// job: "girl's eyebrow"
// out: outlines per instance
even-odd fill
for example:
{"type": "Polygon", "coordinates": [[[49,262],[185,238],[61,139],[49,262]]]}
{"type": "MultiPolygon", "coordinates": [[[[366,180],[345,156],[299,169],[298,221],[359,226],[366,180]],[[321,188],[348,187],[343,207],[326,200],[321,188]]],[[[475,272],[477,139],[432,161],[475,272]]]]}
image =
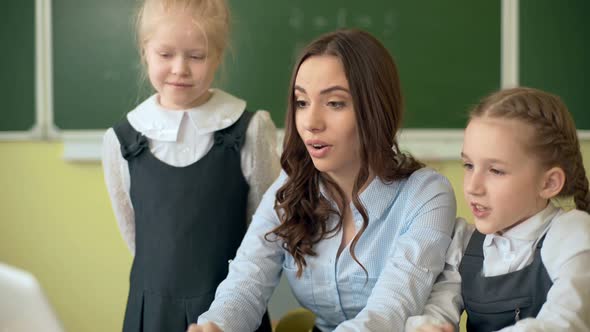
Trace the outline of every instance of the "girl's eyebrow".
{"type": "Polygon", "coordinates": [[[488,162],[492,164],[499,164],[506,165],[508,164],[504,161],[498,159],[494,159],[493,158],[489,159],[484,159],[488,162]]]}
{"type": "MultiPolygon", "coordinates": [[[[174,46],[166,44],[159,44],[154,46],[158,49],[174,49],[174,46]]],[[[206,48],[194,48],[190,49],[184,50],[182,51],[193,52],[206,52],[206,48]]]]}
{"type": "MultiPolygon", "coordinates": [[[[508,163],[502,160],[494,158],[484,158],[484,162],[485,161],[488,163],[496,164],[500,164],[507,165],[508,163]]],[[[468,155],[463,152],[461,152],[461,158],[466,159],[470,159],[468,155]]]]}

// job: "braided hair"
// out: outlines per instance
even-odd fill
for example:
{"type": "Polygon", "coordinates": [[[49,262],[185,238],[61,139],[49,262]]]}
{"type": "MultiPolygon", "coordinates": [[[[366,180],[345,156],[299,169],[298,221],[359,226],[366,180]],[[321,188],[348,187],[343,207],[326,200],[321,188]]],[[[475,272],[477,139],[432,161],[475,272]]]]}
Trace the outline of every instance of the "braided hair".
{"type": "Polygon", "coordinates": [[[470,113],[470,119],[484,117],[516,119],[534,127],[534,133],[529,145],[531,150],[545,167],[549,168],[557,166],[563,170],[566,177],[564,185],[558,197],[573,197],[577,209],[590,212],[590,202],[589,185],[584,166],[576,129],[573,119],[566,106],[558,96],[536,89],[524,87],[518,87],[497,92],[483,99],[470,113]]]}

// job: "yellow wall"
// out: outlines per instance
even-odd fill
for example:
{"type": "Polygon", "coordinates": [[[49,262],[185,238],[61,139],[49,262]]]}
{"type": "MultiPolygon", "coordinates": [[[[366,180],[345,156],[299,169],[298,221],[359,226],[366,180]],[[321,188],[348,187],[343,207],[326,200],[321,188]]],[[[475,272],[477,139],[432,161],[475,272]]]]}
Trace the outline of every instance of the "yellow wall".
{"type": "MultiPolygon", "coordinates": [[[[37,277],[68,331],[120,331],[128,287],[128,279],[131,257],[119,233],[110,206],[99,163],[78,164],[64,162],[61,157],[63,148],[61,143],[51,142],[0,142],[0,153],[2,160],[0,167],[0,261],[28,270],[37,277]]],[[[468,211],[461,194],[461,169],[459,161],[429,163],[448,177],[457,191],[459,215],[468,216],[468,211]]],[[[584,143],[584,154],[590,157],[590,143],[584,143]]]]}
{"type": "Polygon", "coordinates": [[[0,165],[0,261],[28,270],[37,277],[68,331],[120,331],[126,298],[128,273],[132,258],[119,235],[103,181],[100,163],[84,164],[66,164],[61,158],[63,148],[61,143],[34,142],[14,143],[0,143],[0,154],[2,158],[0,165]]]}

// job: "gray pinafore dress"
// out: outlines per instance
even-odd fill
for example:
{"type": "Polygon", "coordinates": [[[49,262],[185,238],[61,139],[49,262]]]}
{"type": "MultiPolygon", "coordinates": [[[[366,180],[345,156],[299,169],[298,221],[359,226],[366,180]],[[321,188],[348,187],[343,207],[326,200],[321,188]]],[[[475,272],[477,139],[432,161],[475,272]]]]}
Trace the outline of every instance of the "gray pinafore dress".
{"type": "Polygon", "coordinates": [[[544,235],[538,242],[535,250],[533,262],[523,269],[502,275],[487,277],[483,276],[483,243],[486,236],[475,230],[469,242],[459,268],[462,281],[462,290],[464,305],[468,317],[467,322],[467,332],[483,332],[496,331],[508,326],[514,325],[518,320],[536,316],[545,302],[548,291],[553,284],[542,262],[540,253],[545,237],[544,235]]]}
{"type": "MultiPolygon", "coordinates": [[[[248,125],[253,113],[245,111],[238,121],[229,127],[214,133],[214,145],[202,159],[185,167],[177,167],[166,164],[155,157],[149,149],[147,138],[133,128],[126,119],[114,127],[124,158],[128,161],[130,177],[130,196],[135,214],[136,236],[136,250],[130,276],[130,287],[123,328],[123,332],[184,332],[190,323],[195,322],[200,314],[209,308],[219,283],[224,280],[228,272],[228,261],[234,257],[246,230],[248,185],[241,170],[241,150],[248,125]]],[[[258,331],[271,331],[269,319],[266,313],[258,331]]]]}

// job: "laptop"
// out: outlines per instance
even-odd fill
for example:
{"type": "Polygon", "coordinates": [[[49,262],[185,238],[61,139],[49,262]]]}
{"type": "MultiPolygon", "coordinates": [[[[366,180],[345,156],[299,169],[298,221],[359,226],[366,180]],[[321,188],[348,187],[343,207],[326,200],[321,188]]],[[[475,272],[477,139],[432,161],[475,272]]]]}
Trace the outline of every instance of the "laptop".
{"type": "Polygon", "coordinates": [[[63,328],[58,318],[49,302],[36,278],[31,274],[27,272],[5,264],[0,263],[0,332],[25,332],[33,331],[56,332],[64,332],[63,328]]]}

